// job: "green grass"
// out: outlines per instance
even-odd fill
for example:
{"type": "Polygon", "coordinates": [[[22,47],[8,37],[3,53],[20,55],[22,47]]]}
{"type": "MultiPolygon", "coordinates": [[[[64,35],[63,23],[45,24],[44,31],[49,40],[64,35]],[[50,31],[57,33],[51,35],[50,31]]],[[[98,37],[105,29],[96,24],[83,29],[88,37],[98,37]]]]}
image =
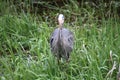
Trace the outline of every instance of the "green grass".
{"type": "MultiPolygon", "coordinates": [[[[3,80],[114,80],[116,79],[116,75],[118,71],[118,66],[120,63],[120,57],[119,59],[120,53],[120,27],[119,19],[115,17],[110,17],[106,20],[103,14],[102,19],[100,24],[97,18],[97,21],[94,17],[94,13],[95,15],[94,9],[90,8],[91,7],[85,8],[80,8],[76,5],[71,9],[69,5],[68,10],[64,10],[65,7],[59,11],[63,13],[66,16],[65,27],[69,28],[74,34],[75,41],[74,48],[73,52],[71,54],[69,63],[63,62],[61,62],[58,66],[56,59],[52,54],[50,50],[49,40],[51,34],[56,27],[57,23],[56,20],[54,20],[57,14],[57,11],[53,12],[53,10],[46,14],[45,12],[43,16],[37,15],[32,15],[29,13],[22,13],[14,15],[12,14],[5,14],[1,16],[0,17],[0,55],[1,53],[0,60],[0,79],[3,80]],[[114,62],[116,62],[116,68],[112,73],[112,75],[107,75],[107,74],[112,68],[114,62]],[[112,50],[112,60],[110,57],[110,53],[112,50]],[[87,20],[84,24],[83,22],[86,18],[87,20]],[[84,16],[80,15],[82,14],[86,14],[84,16]],[[45,15],[50,14],[47,16],[45,15]]],[[[71,5],[75,4],[75,2],[71,2],[71,5]]]]}

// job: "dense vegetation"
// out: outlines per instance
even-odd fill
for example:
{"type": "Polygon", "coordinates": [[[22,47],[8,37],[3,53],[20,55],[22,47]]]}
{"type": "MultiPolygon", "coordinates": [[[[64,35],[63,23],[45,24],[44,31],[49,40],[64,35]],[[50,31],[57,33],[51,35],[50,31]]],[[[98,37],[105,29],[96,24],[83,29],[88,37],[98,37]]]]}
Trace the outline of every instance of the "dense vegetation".
{"type": "MultiPolygon", "coordinates": [[[[56,6],[47,3],[45,9],[41,8],[39,9],[32,7],[35,10],[31,12],[29,1],[18,3],[14,3],[9,1],[0,1],[0,56],[0,79],[3,80],[115,80],[117,75],[118,69],[120,62],[120,27],[120,23],[119,16],[117,11],[119,2],[112,2],[112,1],[108,3],[101,2],[95,7],[92,2],[82,2],[80,6],[77,1],[70,0],[68,4],[63,2],[64,5],[60,6],[57,3],[56,6]],[[75,43],[73,52],[71,54],[69,64],[61,60],[61,62],[58,66],[56,59],[53,56],[50,50],[49,41],[50,36],[52,32],[57,26],[57,17],[59,13],[63,13],[65,16],[65,22],[64,26],[69,29],[74,33],[75,43]],[[24,9],[19,7],[20,4],[25,5],[24,9]],[[42,9],[42,11],[39,10],[42,9]],[[106,6],[107,3],[107,7],[106,6]]],[[[38,3],[42,5],[46,3],[43,1],[38,3]]]]}

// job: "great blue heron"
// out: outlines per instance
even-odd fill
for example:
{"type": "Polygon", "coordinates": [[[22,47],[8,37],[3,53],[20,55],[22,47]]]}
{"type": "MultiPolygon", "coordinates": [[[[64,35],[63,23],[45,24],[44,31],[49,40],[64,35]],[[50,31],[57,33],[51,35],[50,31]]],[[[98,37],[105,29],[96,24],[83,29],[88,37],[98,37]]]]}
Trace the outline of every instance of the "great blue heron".
{"type": "Polygon", "coordinates": [[[63,14],[61,14],[58,16],[58,20],[59,26],[57,29],[55,29],[51,36],[50,42],[51,50],[56,57],[57,57],[59,63],[59,61],[62,57],[63,58],[67,61],[69,61],[69,57],[71,50],[72,52],[74,40],[73,35],[73,33],[69,30],[65,28],[63,28],[64,18],[63,14]]]}

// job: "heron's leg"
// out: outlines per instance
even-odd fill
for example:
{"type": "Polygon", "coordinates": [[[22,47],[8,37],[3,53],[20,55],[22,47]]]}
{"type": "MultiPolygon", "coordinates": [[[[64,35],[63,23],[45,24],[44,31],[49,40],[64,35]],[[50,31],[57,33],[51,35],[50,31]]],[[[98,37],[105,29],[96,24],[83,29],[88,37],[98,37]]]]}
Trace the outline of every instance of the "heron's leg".
{"type": "Polygon", "coordinates": [[[60,62],[58,58],[57,57],[57,62],[59,65],[60,62]]]}
{"type": "Polygon", "coordinates": [[[57,56],[57,61],[59,65],[61,59],[61,55],[59,53],[57,56]]]}
{"type": "Polygon", "coordinates": [[[67,53],[66,60],[67,64],[70,60],[69,59],[69,53],[67,53]]]}

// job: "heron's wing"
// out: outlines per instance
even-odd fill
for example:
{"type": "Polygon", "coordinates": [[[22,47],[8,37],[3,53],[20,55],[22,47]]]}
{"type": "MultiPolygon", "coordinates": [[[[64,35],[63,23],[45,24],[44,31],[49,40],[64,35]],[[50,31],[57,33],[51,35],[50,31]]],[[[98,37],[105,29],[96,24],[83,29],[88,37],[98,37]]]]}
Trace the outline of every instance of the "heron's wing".
{"type": "Polygon", "coordinates": [[[70,31],[69,30],[68,40],[69,44],[71,47],[72,49],[73,47],[74,41],[74,37],[72,32],[70,31]]]}
{"type": "Polygon", "coordinates": [[[52,51],[57,50],[54,48],[57,48],[58,34],[59,30],[57,29],[55,29],[50,38],[50,43],[51,49],[52,51]]]}
{"type": "Polygon", "coordinates": [[[66,46],[67,51],[71,52],[73,48],[74,41],[74,37],[72,32],[69,30],[64,28],[62,32],[63,40],[62,39],[64,46],[66,46]]]}

